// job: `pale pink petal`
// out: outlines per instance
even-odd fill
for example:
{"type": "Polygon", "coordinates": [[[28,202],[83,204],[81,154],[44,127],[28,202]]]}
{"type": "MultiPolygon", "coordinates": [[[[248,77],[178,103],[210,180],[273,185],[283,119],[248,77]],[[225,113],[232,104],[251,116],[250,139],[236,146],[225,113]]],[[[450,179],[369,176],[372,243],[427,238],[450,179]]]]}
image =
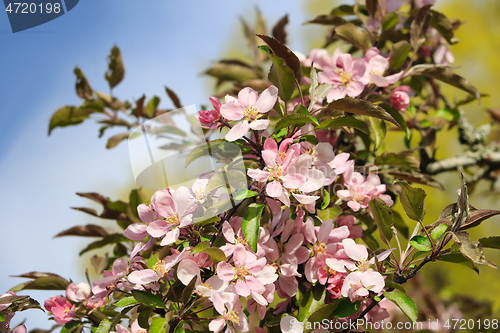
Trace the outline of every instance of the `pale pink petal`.
{"type": "MultiPolygon", "coordinates": [[[[356,97],[361,94],[364,89],[364,85],[362,82],[358,81],[352,81],[347,88],[346,93],[348,96],[352,97],[356,97]]],[[[346,95],[342,96],[345,97],[345,96],[346,95]]]]}
{"type": "MultiPolygon", "coordinates": [[[[254,274],[255,276],[261,283],[265,285],[271,283],[272,283],[277,280],[278,276],[276,273],[276,269],[273,267],[269,265],[265,266],[260,272],[254,274]]],[[[248,281],[248,276],[247,279],[248,281]]]]}
{"type": "Polygon", "coordinates": [[[226,221],[223,224],[222,231],[225,238],[227,242],[231,243],[235,243],[235,238],[234,231],[230,224],[226,221]]]}
{"type": "Polygon", "coordinates": [[[223,261],[218,263],[217,268],[217,276],[223,281],[228,281],[226,282],[232,281],[233,277],[234,277],[235,273],[234,267],[226,262],[223,261]]]}
{"type": "MultiPolygon", "coordinates": [[[[376,256],[379,262],[384,260],[388,257],[389,257],[393,250],[394,252],[395,248],[391,248],[381,253],[376,256]]],[[[371,258],[369,262],[371,265],[375,264],[375,258],[371,258]]]]}
{"type": "Polygon", "coordinates": [[[306,183],[307,178],[304,175],[296,173],[289,173],[282,179],[283,183],[283,187],[284,186],[289,189],[296,189],[302,186],[306,183]]]}
{"type": "Polygon", "coordinates": [[[274,168],[276,166],[277,152],[273,150],[263,150],[262,153],[262,158],[264,159],[266,166],[270,168],[274,168]]]}
{"type": "Polygon", "coordinates": [[[260,294],[252,290],[251,291],[251,295],[252,299],[253,299],[259,304],[263,306],[267,306],[268,304],[267,300],[260,294]]]}
{"type": "Polygon", "coordinates": [[[217,333],[221,331],[224,328],[225,324],[225,320],[221,318],[217,318],[219,319],[213,319],[209,324],[209,330],[215,333],[217,333]]]}
{"type": "Polygon", "coordinates": [[[252,130],[264,130],[268,128],[270,121],[269,119],[257,119],[259,120],[255,120],[250,123],[249,126],[252,130]]]}
{"type": "Polygon", "coordinates": [[[233,254],[233,260],[237,268],[245,265],[247,261],[247,251],[244,246],[240,243],[239,243],[235,245],[235,246],[233,254]]]}
{"type": "Polygon", "coordinates": [[[398,73],[388,76],[385,77],[389,83],[389,84],[393,84],[397,82],[398,82],[401,77],[403,73],[404,72],[398,72],[398,73]]]}
{"type": "Polygon", "coordinates": [[[157,215],[150,205],[142,204],[140,204],[137,208],[138,213],[139,217],[143,222],[148,223],[152,222],[157,219],[157,215]]]}
{"type": "Polygon", "coordinates": [[[278,281],[279,285],[279,286],[283,292],[284,292],[290,297],[294,296],[297,292],[298,290],[298,282],[296,277],[294,276],[290,276],[290,277],[283,275],[281,275],[278,281]]]}
{"type": "Polygon", "coordinates": [[[366,260],[368,256],[367,248],[363,245],[357,244],[352,239],[348,238],[342,241],[343,246],[346,253],[349,257],[357,261],[359,261],[366,260]]]}
{"type": "Polygon", "coordinates": [[[384,288],[385,284],[383,276],[379,273],[375,271],[369,270],[364,272],[363,272],[361,276],[361,282],[365,288],[376,293],[379,293],[384,288]]]}
{"type": "Polygon", "coordinates": [[[303,244],[304,239],[304,235],[302,234],[293,234],[288,241],[285,246],[285,253],[292,254],[303,244]]]}
{"type": "Polygon", "coordinates": [[[364,75],[366,70],[366,66],[365,62],[361,59],[356,59],[354,62],[352,70],[352,80],[354,80],[356,81],[360,79],[364,75]]]}
{"type": "Polygon", "coordinates": [[[315,157],[321,162],[327,163],[333,160],[334,156],[333,146],[329,143],[325,142],[319,142],[315,149],[315,157]]]}
{"type": "Polygon", "coordinates": [[[227,141],[234,141],[244,136],[249,130],[250,129],[248,121],[245,120],[238,123],[231,128],[231,130],[227,133],[225,137],[227,141]]]}
{"type": "Polygon", "coordinates": [[[334,227],[333,222],[334,221],[330,219],[325,221],[321,224],[321,225],[319,229],[317,239],[318,237],[318,243],[328,243],[327,240],[330,234],[334,227]]]}
{"type": "Polygon", "coordinates": [[[210,299],[212,302],[217,312],[222,315],[224,314],[224,302],[218,292],[212,291],[210,299]]]}
{"type": "Polygon", "coordinates": [[[261,113],[266,113],[273,108],[276,102],[278,95],[278,89],[274,86],[272,85],[266,89],[262,92],[254,106],[260,114],[261,113]]]}
{"type": "Polygon", "coordinates": [[[240,279],[238,279],[235,285],[236,290],[237,294],[241,296],[246,297],[250,295],[250,289],[246,282],[240,279]]]}
{"type": "Polygon", "coordinates": [[[165,236],[162,240],[160,244],[162,246],[170,245],[178,240],[180,234],[180,230],[179,228],[175,228],[175,229],[168,232],[167,232],[165,236]]]}
{"type": "Polygon", "coordinates": [[[258,96],[258,92],[253,89],[249,87],[247,87],[243,89],[238,93],[238,100],[242,105],[247,106],[251,106],[255,104],[257,100],[258,96]]]}
{"type": "Polygon", "coordinates": [[[146,270],[135,271],[129,274],[128,276],[128,280],[133,284],[146,284],[157,281],[161,276],[157,274],[154,270],[148,269],[144,269],[146,270]]]}
{"type": "Polygon", "coordinates": [[[350,201],[346,204],[355,212],[359,211],[361,208],[361,206],[358,202],[354,201],[350,200],[352,201],[350,201]]]}
{"type": "Polygon", "coordinates": [[[319,170],[315,169],[312,169],[307,172],[307,180],[303,185],[299,187],[299,190],[305,193],[308,193],[319,189],[324,186],[326,179],[324,174],[319,170]]]}
{"type": "MultiPolygon", "coordinates": [[[[246,281],[246,284],[250,291],[251,290],[252,290],[257,293],[260,294],[264,293],[265,289],[264,284],[265,283],[260,281],[260,277],[258,278],[257,278],[253,276],[249,275],[245,277],[246,281]]],[[[273,270],[275,269],[273,268],[272,268],[273,270]]],[[[277,274],[276,277],[277,279],[277,274]]]]}
{"type": "Polygon", "coordinates": [[[340,54],[337,60],[337,66],[341,68],[346,72],[352,72],[352,58],[351,54],[347,54],[340,54]]]}
{"type": "Polygon", "coordinates": [[[141,240],[148,236],[147,227],[148,226],[142,223],[136,223],[128,226],[124,231],[124,235],[128,238],[132,240],[141,240]]]}
{"type": "Polygon", "coordinates": [[[276,153],[278,152],[278,148],[277,144],[275,140],[271,138],[267,138],[265,141],[264,146],[264,150],[270,150],[275,152],[276,153]]]}
{"type": "Polygon", "coordinates": [[[282,186],[279,182],[275,181],[271,181],[273,182],[268,183],[266,187],[266,193],[271,197],[277,198],[281,196],[283,194],[283,190],[282,186]]]}
{"type": "Polygon", "coordinates": [[[159,220],[151,223],[147,226],[147,231],[151,236],[156,238],[160,237],[164,235],[171,229],[172,225],[163,220],[159,220]]]}
{"type": "Polygon", "coordinates": [[[319,196],[314,196],[304,195],[292,193],[292,195],[296,198],[298,202],[304,205],[306,205],[315,204],[316,200],[320,198],[319,196]]]}
{"type": "Polygon", "coordinates": [[[269,176],[271,175],[270,172],[261,170],[259,169],[248,169],[247,172],[248,176],[260,182],[264,182],[268,180],[269,176]]]}
{"type": "Polygon", "coordinates": [[[183,259],[179,264],[177,270],[177,276],[180,281],[185,285],[188,285],[191,281],[193,277],[197,276],[199,281],[200,277],[200,270],[198,264],[194,261],[190,259],[183,259]]]}
{"type": "MultiPolygon", "coordinates": [[[[335,87],[331,90],[330,91],[327,96],[327,102],[329,103],[333,101],[333,100],[337,100],[343,98],[347,95],[347,93],[346,89],[340,86],[339,87],[335,87]]],[[[354,83],[353,81],[351,84],[354,83]]]]}
{"type": "Polygon", "coordinates": [[[245,109],[245,106],[241,104],[238,102],[226,102],[226,103],[222,105],[220,111],[223,117],[229,120],[239,120],[243,118],[245,109]]]}
{"type": "Polygon", "coordinates": [[[390,83],[389,82],[386,78],[381,75],[376,74],[372,73],[371,75],[371,79],[374,84],[379,87],[385,87],[389,86],[390,83]]]}

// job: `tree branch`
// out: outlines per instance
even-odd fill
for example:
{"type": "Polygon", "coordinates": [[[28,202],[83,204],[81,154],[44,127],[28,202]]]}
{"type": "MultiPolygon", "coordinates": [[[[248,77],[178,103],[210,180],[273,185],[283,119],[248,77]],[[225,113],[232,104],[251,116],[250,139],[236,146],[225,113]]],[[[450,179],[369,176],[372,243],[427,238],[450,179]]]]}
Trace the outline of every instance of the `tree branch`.
{"type": "Polygon", "coordinates": [[[432,175],[437,174],[448,171],[460,170],[460,169],[475,165],[486,165],[492,168],[500,168],[500,152],[485,149],[485,151],[468,152],[461,156],[446,159],[439,161],[433,162],[428,164],[426,168],[425,173],[432,175]]]}

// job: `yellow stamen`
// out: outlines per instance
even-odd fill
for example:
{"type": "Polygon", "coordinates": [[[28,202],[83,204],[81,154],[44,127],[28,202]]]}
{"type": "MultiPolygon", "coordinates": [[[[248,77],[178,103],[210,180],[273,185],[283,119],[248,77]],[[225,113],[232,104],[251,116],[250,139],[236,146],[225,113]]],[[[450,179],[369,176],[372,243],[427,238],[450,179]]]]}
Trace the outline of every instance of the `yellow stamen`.
{"type": "Polygon", "coordinates": [[[246,118],[250,120],[256,120],[258,115],[258,111],[252,106],[249,106],[245,108],[244,113],[245,118],[246,118]]]}
{"type": "Polygon", "coordinates": [[[327,246],[323,243],[319,244],[318,246],[314,247],[314,249],[313,250],[316,255],[318,255],[322,253],[324,253],[327,248],[327,246]]]}
{"type": "Polygon", "coordinates": [[[282,161],[283,160],[287,157],[285,156],[287,156],[285,152],[280,152],[279,155],[282,161]]]}
{"type": "Polygon", "coordinates": [[[163,260],[158,260],[156,264],[153,266],[153,270],[159,275],[164,276],[166,272],[164,262],[163,260]]]}
{"type": "Polygon", "coordinates": [[[238,268],[235,274],[236,276],[236,278],[241,278],[239,279],[245,280],[245,276],[249,275],[248,272],[248,268],[246,266],[242,266],[238,268]]]}
{"type": "Polygon", "coordinates": [[[340,77],[341,83],[342,85],[346,85],[350,82],[351,78],[351,73],[348,73],[344,71],[340,71],[339,75],[340,77]]]}
{"type": "Polygon", "coordinates": [[[248,241],[241,236],[237,238],[236,237],[235,244],[241,244],[245,246],[249,245],[248,244],[248,241]]]}
{"type": "Polygon", "coordinates": [[[176,214],[172,214],[170,217],[166,218],[166,222],[168,222],[169,223],[177,226],[180,225],[180,221],[178,215],[176,214]]]}
{"type": "Polygon", "coordinates": [[[240,325],[240,323],[238,315],[239,312],[236,310],[231,310],[228,314],[228,319],[234,323],[238,325],[240,325]]]}

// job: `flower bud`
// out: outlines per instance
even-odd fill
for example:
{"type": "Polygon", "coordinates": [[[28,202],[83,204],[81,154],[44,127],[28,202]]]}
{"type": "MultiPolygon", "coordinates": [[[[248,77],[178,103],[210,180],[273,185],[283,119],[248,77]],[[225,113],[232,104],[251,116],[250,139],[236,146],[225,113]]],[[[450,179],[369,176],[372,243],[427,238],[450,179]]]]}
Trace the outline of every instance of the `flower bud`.
{"type": "Polygon", "coordinates": [[[391,97],[391,102],[393,107],[397,110],[401,111],[405,111],[410,105],[410,95],[409,97],[410,88],[411,87],[407,86],[402,85],[404,86],[400,86],[393,90],[391,97]]]}

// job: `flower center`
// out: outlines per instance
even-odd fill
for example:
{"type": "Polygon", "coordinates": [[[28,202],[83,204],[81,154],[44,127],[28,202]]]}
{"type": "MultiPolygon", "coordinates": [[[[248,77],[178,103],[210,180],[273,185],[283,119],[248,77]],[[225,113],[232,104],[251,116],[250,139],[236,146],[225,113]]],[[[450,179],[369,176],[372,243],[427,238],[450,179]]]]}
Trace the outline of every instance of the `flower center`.
{"type": "Polygon", "coordinates": [[[375,69],[373,69],[370,71],[374,74],[379,75],[383,75],[383,73],[375,69]]]}
{"type": "Polygon", "coordinates": [[[231,310],[228,314],[227,316],[230,321],[238,325],[240,324],[238,314],[240,313],[236,310],[231,310]]]}
{"type": "Polygon", "coordinates": [[[350,83],[352,74],[341,70],[339,74],[341,83],[341,85],[347,86],[350,83]]]}
{"type": "Polygon", "coordinates": [[[169,223],[177,226],[180,225],[180,221],[178,215],[176,214],[171,214],[171,216],[167,218],[166,217],[166,222],[168,222],[169,223]]]}
{"type": "Polygon", "coordinates": [[[248,241],[241,236],[240,235],[237,239],[236,237],[235,244],[241,244],[245,246],[249,245],[248,244],[248,241]]]}
{"type": "Polygon", "coordinates": [[[337,273],[334,269],[330,268],[329,267],[328,272],[330,275],[335,275],[337,273]]]}
{"type": "Polygon", "coordinates": [[[282,161],[287,157],[285,156],[287,156],[285,152],[280,152],[279,155],[282,161]]]}
{"type": "Polygon", "coordinates": [[[327,248],[327,247],[324,243],[320,243],[318,246],[314,247],[314,249],[313,250],[316,255],[318,255],[322,253],[324,253],[327,248]]]}
{"type": "Polygon", "coordinates": [[[245,266],[242,266],[238,268],[235,274],[237,279],[239,278],[240,279],[245,280],[245,276],[249,275],[248,270],[249,269],[245,266]]]}
{"type": "Polygon", "coordinates": [[[269,178],[269,180],[276,179],[274,180],[278,180],[280,179],[286,175],[286,172],[282,170],[280,166],[276,166],[275,168],[268,168],[268,170],[271,174],[269,178]]]}
{"type": "Polygon", "coordinates": [[[195,190],[194,192],[196,196],[197,200],[202,200],[205,196],[205,190],[203,189],[197,189],[199,190],[195,190]]]}
{"type": "Polygon", "coordinates": [[[158,260],[156,264],[153,266],[153,270],[159,275],[164,276],[166,272],[164,262],[163,260],[158,260]]]}
{"type": "Polygon", "coordinates": [[[253,107],[255,106],[247,106],[244,111],[244,116],[249,120],[256,120],[258,115],[258,111],[253,107]]]}
{"type": "Polygon", "coordinates": [[[369,266],[370,265],[369,262],[364,259],[363,259],[357,263],[357,265],[358,269],[364,272],[369,270],[370,269],[369,266]]]}
{"type": "Polygon", "coordinates": [[[67,306],[64,310],[64,313],[65,315],[69,313],[71,309],[68,307],[67,306]]]}

